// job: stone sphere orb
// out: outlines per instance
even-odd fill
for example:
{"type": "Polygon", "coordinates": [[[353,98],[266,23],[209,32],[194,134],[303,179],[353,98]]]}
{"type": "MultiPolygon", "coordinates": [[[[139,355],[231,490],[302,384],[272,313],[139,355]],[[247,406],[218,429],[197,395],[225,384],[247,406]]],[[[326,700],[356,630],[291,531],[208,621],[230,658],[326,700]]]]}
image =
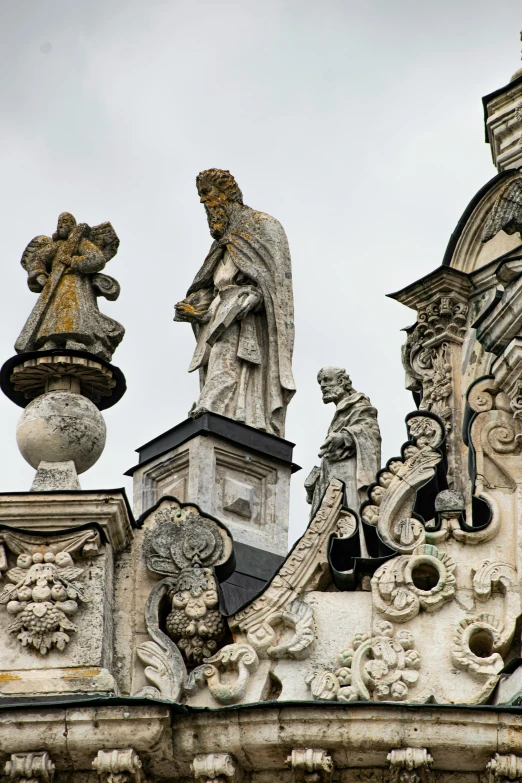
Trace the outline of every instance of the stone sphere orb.
{"type": "Polygon", "coordinates": [[[95,405],[86,396],[68,391],[50,391],[36,398],[26,407],[18,423],[16,436],[19,449],[23,457],[33,468],[37,469],[41,461],[56,462],[73,461],[78,474],[83,473],[95,464],[103,452],[106,438],[106,427],[103,417],[95,405]]]}

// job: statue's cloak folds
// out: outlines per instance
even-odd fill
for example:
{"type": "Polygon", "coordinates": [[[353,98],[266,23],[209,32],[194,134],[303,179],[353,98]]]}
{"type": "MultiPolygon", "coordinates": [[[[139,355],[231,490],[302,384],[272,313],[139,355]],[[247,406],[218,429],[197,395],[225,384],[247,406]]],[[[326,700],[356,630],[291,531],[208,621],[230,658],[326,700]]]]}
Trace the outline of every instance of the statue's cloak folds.
{"type": "Polygon", "coordinates": [[[229,228],[223,238],[213,243],[205,260],[188,291],[187,296],[201,289],[212,287],[215,268],[227,248],[238,269],[261,288],[267,320],[268,334],[268,355],[267,359],[268,375],[267,392],[269,396],[269,408],[272,420],[276,417],[276,412],[287,405],[295,392],[295,384],[292,372],[292,359],[294,339],[294,316],[290,252],[286,235],[282,226],[275,218],[245,206],[241,210],[237,220],[229,228]]]}

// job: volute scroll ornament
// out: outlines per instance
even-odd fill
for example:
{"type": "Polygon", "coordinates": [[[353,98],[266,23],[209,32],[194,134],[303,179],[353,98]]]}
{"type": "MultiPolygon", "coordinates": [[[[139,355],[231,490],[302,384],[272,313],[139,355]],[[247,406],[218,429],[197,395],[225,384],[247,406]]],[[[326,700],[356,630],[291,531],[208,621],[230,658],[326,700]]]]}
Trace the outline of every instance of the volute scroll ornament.
{"type": "Polygon", "coordinates": [[[412,555],[403,555],[388,561],[378,568],[371,581],[373,603],[379,613],[392,622],[405,622],[416,616],[421,609],[428,612],[434,612],[440,609],[444,603],[453,599],[456,589],[456,582],[454,574],[456,563],[452,558],[430,545],[422,545],[414,549],[412,555]]]}
{"type": "Polygon", "coordinates": [[[376,527],[380,537],[386,545],[402,554],[408,554],[426,541],[426,532],[420,517],[414,513],[417,491],[431,480],[435,475],[436,468],[443,458],[440,449],[444,439],[444,428],[437,416],[419,412],[407,416],[407,425],[411,439],[402,448],[402,458],[389,460],[385,469],[379,472],[376,483],[371,485],[368,491],[368,501],[361,506],[361,516],[366,523],[376,527]]]}
{"type": "Polygon", "coordinates": [[[259,665],[259,659],[255,650],[249,644],[238,643],[225,646],[213,656],[207,659],[204,664],[192,670],[185,683],[184,689],[187,694],[193,695],[201,688],[207,686],[214,699],[220,704],[236,704],[244,699],[251,673],[255,672],[259,665]]]}
{"type": "Polygon", "coordinates": [[[310,646],[315,638],[312,607],[301,601],[297,600],[292,602],[283,611],[275,611],[262,623],[249,629],[247,636],[247,640],[254,648],[260,657],[276,659],[285,658],[303,658],[310,654],[310,646]],[[293,635],[285,641],[277,639],[277,627],[289,628],[293,631],[293,635]]]}
{"type": "Polygon", "coordinates": [[[92,766],[98,774],[101,783],[145,783],[145,777],[142,768],[142,763],[136,751],[132,748],[124,748],[126,749],[104,750],[99,750],[97,756],[92,763],[92,766]]]}
{"type": "Polygon", "coordinates": [[[519,783],[522,778],[522,757],[511,754],[502,755],[498,753],[489,761],[486,767],[490,783],[509,783],[516,780],[519,783]]]}
{"type": "Polygon", "coordinates": [[[226,753],[211,753],[209,754],[200,754],[195,757],[191,765],[191,770],[197,783],[238,783],[242,778],[242,771],[230,754],[226,753]]]}

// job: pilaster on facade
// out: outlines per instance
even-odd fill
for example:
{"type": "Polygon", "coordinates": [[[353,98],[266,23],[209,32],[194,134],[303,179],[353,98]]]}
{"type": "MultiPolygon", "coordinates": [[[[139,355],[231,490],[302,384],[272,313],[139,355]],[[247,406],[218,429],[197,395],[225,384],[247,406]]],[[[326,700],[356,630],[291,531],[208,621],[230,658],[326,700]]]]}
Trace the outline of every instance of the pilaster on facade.
{"type": "Polygon", "coordinates": [[[4,775],[13,783],[52,783],[55,770],[55,766],[47,751],[41,751],[38,752],[12,753],[10,759],[5,763],[4,770],[4,775]]]}
{"type": "Polygon", "coordinates": [[[390,769],[395,774],[395,778],[398,783],[419,783],[428,781],[430,774],[430,770],[434,760],[426,748],[409,748],[392,749],[387,757],[390,769]]]}
{"type": "Polygon", "coordinates": [[[287,759],[286,763],[292,770],[294,783],[330,783],[333,771],[333,762],[326,750],[311,748],[305,748],[301,749],[293,749],[291,754],[287,759]]]}
{"type": "Polygon", "coordinates": [[[93,767],[98,774],[100,783],[145,783],[145,778],[142,768],[142,763],[138,755],[134,749],[130,748],[125,749],[103,750],[99,750],[97,756],[92,763],[93,767]]]}

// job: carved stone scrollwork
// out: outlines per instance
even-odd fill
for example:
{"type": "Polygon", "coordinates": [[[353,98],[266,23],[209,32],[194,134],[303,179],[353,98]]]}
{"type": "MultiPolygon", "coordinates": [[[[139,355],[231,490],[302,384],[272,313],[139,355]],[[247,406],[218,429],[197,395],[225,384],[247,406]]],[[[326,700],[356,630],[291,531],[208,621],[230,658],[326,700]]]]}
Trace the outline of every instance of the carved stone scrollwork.
{"type": "Polygon", "coordinates": [[[443,457],[439,449],[444,437],[444,430],[437,419],[419,414],[408,419],[408,426],[412,440],[406,444],[403,450],[404,458],[389,461],[385,470],[379,474],[378,483],[369,489],[369,502],[361,507],[361,515],[366,523],[376,526],[380,536],[387,545],[401,553],[408,554],[425,541],[426,535],[423,523],[412,514],[417,490],[433,477],[436,467],[443,457]]]}
{"type": "Polygon", "coordinates": [[[78,533],[46,538],[7,531],[0,533],[1,563],[7,571],[6,575],[9,582],[0,593],[0,603],[13,618],[13,622],[8,626],[9,633],[16,634],[21,646],[31,648],[44,656],[52,649],[63,651],[70,640],[69,634],[78,630],[76,625],[70,618],[78,611],[80,604],[89,601],[85,586],[82,581],[84,569],[75,564],[72,554],[81,550],[84,555],[96,555],[100,544],[99,532],[92,530],[84,530],[78,533]],[[16,564],[8,568],[8,554],[17,555],[16,564]]]}
{"type": "Polygon", "coordinates": [[[185,683],[185,692],[192,695],[206,684],[215,700],[221,704],[235,704],[244,698],[250,676],[259,666],[259,659],[255,650],[249,644],[239,643],[225,646],[215,655],[207,659],[204,665],[195,668],[189,675],[185,683]],[[235,673],[235,679],[230,679],[230,672],[235,673]],[[228,676],[226,682],[222,677],[226,672],[228,676]]]}
{"type": "Polygon", "coordinates": [[[263,623],[253,627],[248,631],[247,640],[256,651],[261,658],[270,658],[274,659],[287,658],[304,658],[310,653],[309,648],[315,637],[314,633],[313,614],[312,608],[303,602],[297,600],[290,603],[285,610],[272,613],[263,623]],[[277,628],[290,628],[294,634],[286,641],[277,641],[277,628]]]}
{"type": "Polygon", "coordinates": [[[485,560],[473,570],[473,589],[475,597],[482,602],[488,601],[494,589],[503,593],[505,597],[503,620],[489,613],[483,613],[462,619],[455,629],[451,654],[452,661],[457,668],[468,671],[476,679],[484,681],[484,686],[477,699],[477,704],[485,701],[498,680],[498,675],[503,667],[503,657],[510,645],[521,609],[521,601],[518,591],[513,588],[516,583],[516,573],[514,568],[508,564],[491,560],[485,560]]]}
{"type": "Polygon", "coordinates": [[[507,783],[510,781],[516,781],[520,782],[522,778],[522,758],[513,754],[503,755],[497,753],[489,762],[486,768],[489,775],[490,783],[507,783]]]}
{"type": "Polygon", "coordinates": [[[191,771],[198,783],[239,783],[242,777],[240,769],[230,754],[224,753],[213,753],[197,755],[191,765],[191,771]]]}
{"type": "Polygon", "coordinates": [[[12,753],[10,759],[5,763],[4,772],[5,776],[15,783],[52,783],[55,771],[55,766],[46,750],[42,752],[12,753]]]}
{"type": "Polygon", "coordinates": [[[145,666],[145,676],[151,684],[135,695],[160,697],[175,701],[179,699],[187,673],[185,663],[198,664],[213,654],[225,635],[225,623],[219,609],[218,589],[212,567],[231,561],[232,540],[227,530],[211,518],[202,515],[196,506],[180,504],[173,499],[164,499],[159,506],[150,511],[154,518],[147,532],[144,547],[147,567],[152,572],[166,577],[153,588],[146,605],[145,618],[150,640],[138,645],[137,655],[145,666]],[[170,602],[170,611],[167,615],[164,630],[160,627],[161,604],[164,600],[170,602]]]}
{"type": "Polygon", "coordinates": [[[409,689],[418,681],[421,659],[414,647],[414,637],[407,629],[394,632],[392,624],[383,620],[376,624],[374,633],[371,637],[366,634],[356,634],[350,647],[342,652],[338,659],[339,667],[334,672],[323,670],[311,672],[306,679],[315,699],[350,702],[362,700],[373,701],[400,701],[411,700],[409,689]]]}
{"type": "Polygon", "coordinates": [[[134,749],[130,748],[125,749],[105,750],[99,750],[97,756],[92,763],[93,767],[98,774],[101,783],[144,783],[145,779],[142,769],[142,763],[138,755],[134,749]]]}
{"type": "Polygon", "coordinates": [[[454,572],[456,565],[454,560],[431,545],[421,545],[415,549],[411,555],[400,556],[384,563],[375,573],[371,581],[373,603],[379,613],[389,620],[396,622],[404,622],[416,616],[421,609],[430,612],[437,611],[446,602],[454,598],[456,586],[454,572]]]}
{"type": "Polygon", "coordinates": [[[409,748],[392,749],[386,758],[388,762],[392,773],[395,773],[395,779],[401,783],[420,783],[427,778],[433,763],[433,759],[429,752],[424,748],[409,748]]]}
{"type": "Polygon", "coordinates": [[[330,783],[334,767],[332,759],[328,754],[326,750],[310,748],[305,748],[301,749],[293,749],[291,754],[286,761],[287,766],[291,767],[293,774],[294,783],[330,783]]]}

